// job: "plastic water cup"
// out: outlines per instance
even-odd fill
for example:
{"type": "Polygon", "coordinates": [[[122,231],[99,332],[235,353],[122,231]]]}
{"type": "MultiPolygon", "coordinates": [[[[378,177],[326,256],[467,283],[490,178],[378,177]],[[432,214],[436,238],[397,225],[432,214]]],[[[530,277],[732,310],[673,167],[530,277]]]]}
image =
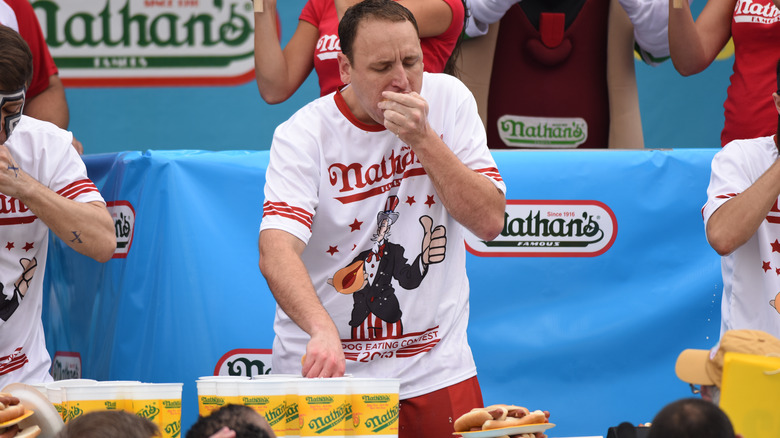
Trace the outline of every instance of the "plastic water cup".
{"type": "Polygon", "coordinates": [[[47,394],[50,398],[50,400],[62,417],[63,422],[67,422],[70,418],[69,408],[65,391],[65,387],[86,386],[97,384],[97,381],[93,379],[65,379],[46,383],[47,394]]]}
{"type": "Polygon", "coordinates": [[[285,423],[286,423],[284,436],[288,438],[298,438],[300,435],[300,427],[298,407],[298,388],[297,381],[304,378],[298,374],[266,374],[251,377],[254,380],[281,380],[286,389],[286,406],[285,423]]]}
{"type": "Polygon", "coordinates": [[[348,378],[304,378],[297,381],[298,389],[298,405],[300,428],[300,437],[304,438],[325,436],[330,437],[351,437],[353,433],[351,401],[349,391],[348,378]]]}
{"type": "Polygon", "coordinates": [[[257,379],[239,383],[239,389],[241,404],[249,407],[265,418],[275,433],[277,437],[286,436],[287,421],[286,423],[288,391],[289,386],[284,380],[280,379],[266,378],[268,379],[257,379]]]}
{"type": "Polygon", "coordinates": [[[248,381],[250,377],[234,376],[204,376],[199,378],[196,382],[198,397],[198,403],[199,415],[204,417],[209,415],[216,410],[228,404],[241,404],[238,386],[240,382],[248,381]]]}
{"type": "Polygon", "coordinates": [[[351,396],[354,436],[362,438],[394,438],[398,436],[399,424],[399,398],[400,380],[387,378],[353,378],[349,380],[351,396]]]}
{"type": "Polygon", "coordinates": [[[164,438],[179,437],[181,433],[181,399],[183,383],[142,383],[130,386],[132,410],[134,414],[148,419],[157,424],[164,438]]]}
{"type": "Polygon", "coordinates": [[[67,401],[67,421],[70,421],[83,415],[90,412],[101,411],[112,411],[121,410],[120,406],[122,401],[116,386],[105,386],[94,384],[86,386],[67,386],[63,387],[66,403],[67,401]]]}

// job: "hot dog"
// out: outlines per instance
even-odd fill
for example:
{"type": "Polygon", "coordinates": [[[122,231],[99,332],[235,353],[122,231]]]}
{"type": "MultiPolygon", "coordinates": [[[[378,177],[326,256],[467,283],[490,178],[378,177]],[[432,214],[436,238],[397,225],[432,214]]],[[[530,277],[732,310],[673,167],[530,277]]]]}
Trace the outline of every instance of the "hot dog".
{"type": "Polygon", "coordinates": [[[6,406],[6,408],[0,411],[0,424],[14,419],[23,415],[24,413],[24,408],[21,404],[17,404],[12,406],[6,406]]]}
{"type": "Polygon", "coordinates": [[[454,428],[456,432],[462,432],[474,430],[480,430],[483,423],[489,420],[505,419],[508,412],[504,406],[500,405],[493,405],[485,408],[476,408],[458,418],[454,423],[454,428]]]}
{"type": "Polygon", "coordinates": [[[522,425],[546,423],[547,419],[545,413],[540,410],[536,410],[525,415],[519,418],[517,417],[508,417],[503,420],[489,420],[482,424],[482,430],[496,429],[506,427],[522,426],[522,425]]]}

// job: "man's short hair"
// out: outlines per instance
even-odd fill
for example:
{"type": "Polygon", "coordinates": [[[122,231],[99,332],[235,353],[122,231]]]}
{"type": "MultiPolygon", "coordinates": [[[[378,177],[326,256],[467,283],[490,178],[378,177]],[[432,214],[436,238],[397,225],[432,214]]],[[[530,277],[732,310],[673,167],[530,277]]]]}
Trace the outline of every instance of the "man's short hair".
{"type": "Polygon", "coordinates": [[[263,416],[258,413],[251,408],[244,405],[228,404],[215,411],[208,416],[199,418],[195,424],[188,431],[185,438],[207,438],[214,434],[224,427],[227,427],[236,433],[236,438],[275,438],[273,431],[263,416]]]}
{"type": "Polygon", "coordinates": [[[398,22],[407,21],[411,22],[419,36],[419,31],[417,23],[412,13],[405,7],[393,0],[364,0],[348,8],[339,24],[338,31],[340,41],[341,51],[352,64],[353,60],[353,46],[359,24],[364,21],[370,19],[398,22]]]}
{"type": "Polygon", "coordinates": [[[21,89],[29,84],[32,77],[33,71],[32,54],[28,45],[16,31],[4,25],[0,25],[0,91],[11,92],[21,89]]]}
{"type": "Polygon", "coordinates": [[[112,437],[135,438],[149,438],[161,436],[157,425],[147,419],[125,411],[111,411],[105,410],[90,412],[69,421],[58,433],[54,438],[99,438],[112,437]]]}
{"type": "Polygon", "coordinates": [[[733,427],[727,415],[715,403],[698,398],[686,398],[671,403],[664,407],[653,419],[647,438],[735,438],[733,427]]]}

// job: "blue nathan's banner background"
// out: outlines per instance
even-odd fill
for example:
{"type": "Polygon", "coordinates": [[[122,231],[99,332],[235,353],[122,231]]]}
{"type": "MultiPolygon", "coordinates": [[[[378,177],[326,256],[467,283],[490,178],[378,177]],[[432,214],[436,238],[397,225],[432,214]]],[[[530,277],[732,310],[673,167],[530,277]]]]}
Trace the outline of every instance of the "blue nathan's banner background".
{"type": "MultiPolygon", "coordinates": [[[[151,149],[264,150],[269,148],[274,128],[307,102],[319,96],[316,74],[312,74],[291,98],[278,105],[268,105],[260,98],[254,78],[252,6],[250,0],[112,0],[83,2],[59,0],[31,0],[65,84],[71,117],[70,129],[83,144],[87,154],[151,149]]],[[[723,120],[723,108],[733,57],[733,47],[730,43],[714,63],[702,73],[686,78],[679,76],[669,60],[654,68],[636,61],[636,74],[646,148],[695,148],[718,147],[723,120]]],[[[277,1],[282,45],[286,44],[295,31],[304,0],[277,1]]],[[[550,93],[549,99],[559,99],[563,106],[572,96],[556,96],[554,84],[545,84],[550,93]]],[[[707,1],[695,1],[691,7],[698,14],[707,1]]]]}
{"type": "MultiPolygon", "coordinates": [[[[510,151],[493,153],[509,191],[505,230],[492,245],[470,237],[467,242],[471,298],[470,339],[486,404],[504,403],[551,411],[551,437],[606,435],[607,428],[622,422],[648,422],[665,403],[690,395],[688,385],[675,378],[674,362],[684,348],[710,348],[719,334],[721,283],[719,257],[705,242],[701,214],[714,149],[628,151],[510,151]]],[[[268,151],[151,151],[85,156],[90,175],[105,197],[116,223],[119,246],[114,259],[102,265],[75,253],[56,238],[52,238],[44,319],[49,351],[79,353],[84,378],[184,383],[182,432],[197,420],[196,378],[212,374],[255,374],[271,372],[268,356],[273,337],[274,300],[258,270],[257,241],[268,151]]]]}

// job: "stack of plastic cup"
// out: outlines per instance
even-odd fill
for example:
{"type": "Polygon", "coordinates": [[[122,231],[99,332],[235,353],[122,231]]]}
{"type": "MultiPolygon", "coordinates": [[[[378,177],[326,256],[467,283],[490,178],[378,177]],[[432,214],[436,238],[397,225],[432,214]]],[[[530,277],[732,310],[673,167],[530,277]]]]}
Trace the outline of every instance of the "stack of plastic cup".
{"type": "Polygon", "coordinates": [[[300,427],[300,437],[304,438],[325,436],[332,437],[352,437],[354,428],[352,422],[352,409],[350,397],[348,378],[305,378],[297,381],[298,387],[298,407],[300,427]]]}
{"type": "Polygon", "coordinates": [[[303,379],[300,375],[292,374],[267,374],[265,375],[253,376],[253,380],[260,380],[269,379],[280,380],[284,384],[286,395],[286,406],[284,435],[288,438],[298,438],[300,435],[300,427],[298,407],[298,380],[303,379]]]}
{"type": "Polygon", "coordinates": [[[48,383],[46,386],[47,396],[61,415],[64,423],[67,423],[70,419],[81,415],[80,407],[74,405],[74,409],[72,413],[67,400],[66,388],[71,387],[82,387],[96,385],[98,381],[91,379],[66,379],[48,383]]]}
{"type": "Polygon", "coordinates": [[[196,382],[198,401],[199,415],[204,417],[209,415],[216,410],[228,404],[241,404],[239,390],[239,383],[250,380],[250,377],[234,376],[202,376],[196,382]]]}
{"type": "Polygon", "coordinates": [[[177,437],[181,435],[181,407],[182,383],[139,383],[139,384],[127,386],[131,395],[131,399],[125,401],[125,408],[128,409],[128,403],[132,404],[131,412],[137,415],[148,419],[157,424],[164,438],[177,437]]]}
{"type": "Polygon", "coordinates": [[[399,398],[400,380],[387,378],[349,378],[354,431],[355,438],[393,438],[398,436],[399,404],[399,398]]]}
{"type": "Polygon", "coordinates": [[[288,390],[289,385],[282,379],[266,378],[268,379],[255,379],[239,383],[239,391],[241,398],[241,404],[249,407],[265,418],[277,436],[286,436],[287,421],[286,423],[288,390]]]}

